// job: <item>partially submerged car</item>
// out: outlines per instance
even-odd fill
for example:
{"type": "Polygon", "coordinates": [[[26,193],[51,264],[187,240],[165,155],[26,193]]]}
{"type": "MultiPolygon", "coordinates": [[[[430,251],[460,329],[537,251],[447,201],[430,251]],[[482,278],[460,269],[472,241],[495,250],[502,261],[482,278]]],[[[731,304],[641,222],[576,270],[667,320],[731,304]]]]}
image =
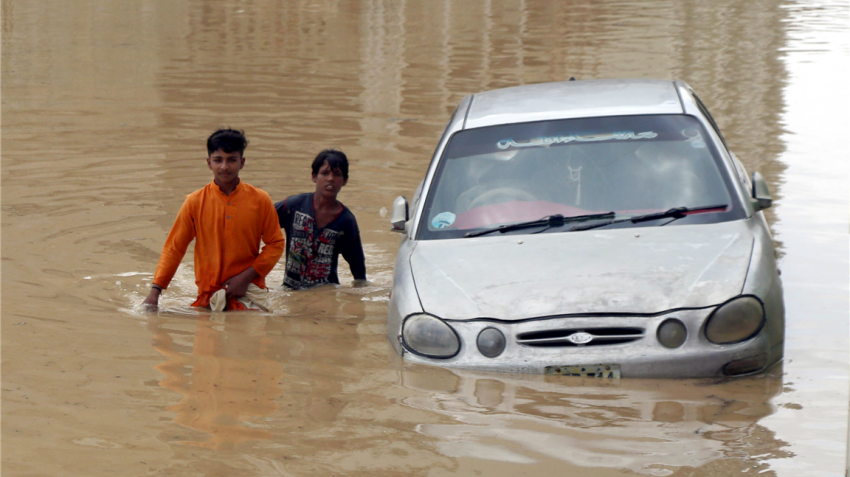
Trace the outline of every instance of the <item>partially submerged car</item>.
{"type": "Polygon", "coordinates": [[[644,80],[593,80],[530,85],[485,92],[464,97],[450,119],[424,179],[410,203],[403,196],[395,199],[391,219],[393,229],[404,234],[397,256],[388,316],[388,338],[403,358],[420,363],[485,370],[606,377],[700,377],[746,375],[761,372],[782,358],[784,338],[784,303],[772,238],[761,210],[772,205],[766,182],[758,172],[749,177],[740,161],[729,150],[712,117],[692,89],[682,81],[644,80]]]}

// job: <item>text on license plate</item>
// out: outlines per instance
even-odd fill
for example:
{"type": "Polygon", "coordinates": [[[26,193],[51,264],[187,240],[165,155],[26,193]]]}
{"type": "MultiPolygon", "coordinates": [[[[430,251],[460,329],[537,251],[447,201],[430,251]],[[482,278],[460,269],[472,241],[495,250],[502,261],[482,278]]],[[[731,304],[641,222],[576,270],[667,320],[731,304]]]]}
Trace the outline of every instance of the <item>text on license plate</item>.
{"type": "Polygon", "coordinates": [[[587,377],[610,378],[620,378],[620,372],[619,365],[611,364],[598,364],[600,365],[567,366],[546,366],[544,370],[544,374],[550,374],[587,377]]]}

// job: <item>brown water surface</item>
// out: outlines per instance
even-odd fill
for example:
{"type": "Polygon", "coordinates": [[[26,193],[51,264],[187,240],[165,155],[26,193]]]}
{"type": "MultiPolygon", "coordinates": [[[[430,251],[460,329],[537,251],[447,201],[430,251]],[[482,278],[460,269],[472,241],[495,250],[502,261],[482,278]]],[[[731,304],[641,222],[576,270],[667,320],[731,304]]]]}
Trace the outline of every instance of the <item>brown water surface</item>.
{"type": "MultiPolygon", "coordinates": [[[[2,0],[2,475],[208,475],[212,476],[377,475],[840,475],[844,474],[848,416],[848,292],[847,3],[766,0],[579,2],[536,0],[433,1],[347,0],[226,0],[42,1],[2,0]],[[386,340],[386,313],[398,236],[390,233],[386,209],[397,195],[412,196],[454,105],[467,94],[486,89],[570,78],[638,77],[681,78],[690,83],[713,112],[730,145],[750,171],[762,171],[772,189],[775,207],[768,211],[781,259],[787,306],[786,361],[763,376],[727,381],[588,380],[572,378],[476,373],[403,364],[386,340]],[[210,314],[188,307],[195,295],[191,256],[186,257],[157,314],[139,311],[166,235],[185,195],[210,182],[203,141],[216,127],[242,127],[251,142],[242,179],[269,192],[274,200],[311,189],[309,162],[322,147],[339,147],[352,158],[351,180],[340,197],[357,216],[365,246],[370,286],[354,289],[343,265],[343,286],[295,293],[272,288],[273,314],[210,314]]],[[[282,282],[280,264],[268,283],[282,282]]]]}

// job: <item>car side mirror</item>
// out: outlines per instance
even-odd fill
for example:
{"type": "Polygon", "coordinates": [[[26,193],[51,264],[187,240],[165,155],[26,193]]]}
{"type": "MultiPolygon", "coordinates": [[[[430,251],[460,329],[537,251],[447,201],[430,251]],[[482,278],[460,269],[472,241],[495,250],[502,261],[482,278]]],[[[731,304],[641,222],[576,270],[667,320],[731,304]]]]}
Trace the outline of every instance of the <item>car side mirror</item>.
{"type": "Polygon", "coordinates": [[[391,231],[402,233],[407,233],[406,224],[409,219],[409,207],[407,199],[403,196],[399,196],[394,200],[391,215],[391,231]]]}
{"type": "Polygon", "coordinates": [[[763,176],[758,172],[754,172],[752,176],[752,196],[753,194],[752,203],[755,211],[766,209],[772,206],[772,199],[766,182],[763,176]]]}

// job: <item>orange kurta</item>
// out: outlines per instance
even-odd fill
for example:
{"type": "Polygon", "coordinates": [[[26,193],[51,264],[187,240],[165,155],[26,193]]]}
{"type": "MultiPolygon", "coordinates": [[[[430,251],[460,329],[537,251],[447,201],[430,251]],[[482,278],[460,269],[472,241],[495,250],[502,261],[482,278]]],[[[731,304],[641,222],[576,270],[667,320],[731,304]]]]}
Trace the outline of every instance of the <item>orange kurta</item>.
{"type": "Polygon", "coordinates": [[[154,278],[153,283],[167,289],[191,241],[195,238],[194,257],[195,275],[198,288],[198,297],[193,306],[209,306],[210,296],[222,287],[223,282],[252,266],[261,275],[252,283],[265,289],[265,276],[271,271],[282,255],[285,241],[281,232],[276,211],[269,195],[264,191],[243,182],[227,197],[213,181],[203,188],[188,195],[166,240],[154,278]],[[261,239],[265,245],[260,249],[261,239]]]}

